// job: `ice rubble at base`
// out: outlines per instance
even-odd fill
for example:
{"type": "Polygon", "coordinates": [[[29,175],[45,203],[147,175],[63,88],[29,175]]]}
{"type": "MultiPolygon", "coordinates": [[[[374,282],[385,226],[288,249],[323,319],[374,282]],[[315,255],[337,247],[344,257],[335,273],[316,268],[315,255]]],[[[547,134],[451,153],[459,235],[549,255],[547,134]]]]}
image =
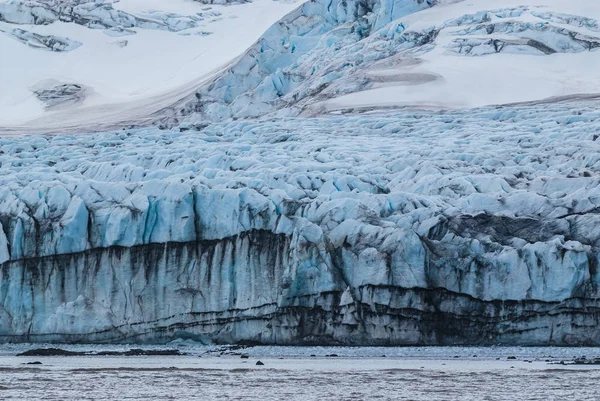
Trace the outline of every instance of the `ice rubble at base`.
{"type": "Polygon", "coordinates": [[[301,119],[294,118],[216,123],[203,127],[181,126],[179,130],[136,129],[85,136],[42,136],[0,139],[0,339],[14,341],[168,341],[176,337],[223,342],[248,340],[269,343],[443,344],[447,343],[600,344],[600,270],[600,111],[594,102],[494,108],[449,112],[414,112],[301,119]]]}

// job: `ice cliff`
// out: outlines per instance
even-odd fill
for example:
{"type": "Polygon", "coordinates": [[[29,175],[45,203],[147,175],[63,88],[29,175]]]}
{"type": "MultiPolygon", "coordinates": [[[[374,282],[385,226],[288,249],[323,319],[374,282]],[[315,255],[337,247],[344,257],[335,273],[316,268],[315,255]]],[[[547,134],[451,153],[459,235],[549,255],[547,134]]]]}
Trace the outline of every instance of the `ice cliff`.
{"type": "Polygon", "coordinates": [[[164,342],[177,338],[219,342],[246,341],[283,344],[600,344],[600,114],[597,100],[486,108],[465,111],[384,113],[313,118],[289,118],[215,123],[202,126],[182,125],[177,130],[133,129],[94,135],[0,138],[0,341],[110,342],[164,342]]]}
{"type": "MultiPolygon", "coordinates": [[[[334,85],[337,94],[355,91],[366,86],[365,80],[353,81],[352,72],[357,66],[388,57],[405,49],[430,43],[436,34],[434,29],[423,32],[410,32],[403,35],[402,23],[391,23],[404,16],[426,9],[437,3],[437,0],[313,0],[305,3],[273,26],[224,74],[195,94],[195,99],[187,103],[178,114],[194,116],[189,121],[200,119],[219,120],[233,117],[238,118],[258,117],[283,108],[285,115],[299,114],[297,110],[288,108],[307,98],[318,99],[323,91],[340,79],[346,86],[334,85]],[[375,34],[390,24],[394,25],[390,37],[382,38],[375,34]],[[386,46],[369,45],[376,35],[380,44],[385,41],[386,46]]],[[[173,125],[173,116],[168,116],[163,123],[173,125]]]]}

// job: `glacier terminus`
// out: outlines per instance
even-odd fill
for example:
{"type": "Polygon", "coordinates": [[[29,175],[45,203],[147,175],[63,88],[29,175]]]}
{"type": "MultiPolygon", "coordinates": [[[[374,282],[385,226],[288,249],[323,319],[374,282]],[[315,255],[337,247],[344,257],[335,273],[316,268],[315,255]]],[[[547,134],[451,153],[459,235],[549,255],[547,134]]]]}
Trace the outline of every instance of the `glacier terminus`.
{"type": "Polygon", "coordinates": [[[0,45],[19,54],[14,64],[0,67],[0,342],[68,343],[166,343],[179,339],[211,344],[318,345],[600,345],[600,71],[600,6],[587,1],[533,0],[424,0],[177,1],[158,11],[137,1],[71,1],[0,0],[0,45]],[[59,71],[74,60],[90,66],[65,77],[59,71]],[[141,60],[119,73],[114,60],[141,60]],[[251,23],[263,10],[268,26],[260,30],[251,23]],[[177,48],[173,57],[162,56],[156,49],[177,48]],[[221,36],[230,45],[214,50],[221,36]]]}
{"type": "Polygon", "coordinates": [[[180,337],[206,342],[254,342],[270,344],[598,344],[599,336],[600,150],[598,101],[587,101],[458,111],[418,112],[213,123],[199,131],[146,128],[77,136],[34,136],[1,139],[0,240],[1,339],[5,341],[108,342],[165,342],[180,337]]]}

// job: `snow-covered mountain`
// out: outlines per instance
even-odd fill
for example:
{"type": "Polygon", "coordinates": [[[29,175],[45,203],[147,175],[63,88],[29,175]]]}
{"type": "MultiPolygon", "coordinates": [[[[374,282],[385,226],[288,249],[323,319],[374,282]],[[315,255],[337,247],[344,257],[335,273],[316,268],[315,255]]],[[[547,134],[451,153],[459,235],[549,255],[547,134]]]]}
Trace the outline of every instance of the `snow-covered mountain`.
{"type": "Polygon", "coordinates": [[[326,0],[307,3],[300,9],[284,18],[282,23],[271,28],[245,56],[224,75],[197,93],[197,98],[188,104],[184,114],[193,113],[200,119],[240,118],[267,115],[313,115],[325,112],[399,106],[447,108],[466,108],[528,101],[575,94],[600,92],[599,73],[595,67],[600,61],[600,52],[593,52],[600,44],[600,28],[593,16],[600,18],[600,6],[589,2],[543,1],[506,1],[488,0],[457,2],[413,1],[353,2],[326,0]]]}
{"type": "Polygon", "coordinates": [[[159,121],[169,127],[180,123],[275,115],[313,115],[325,112],[412,106],[442,108],[468,108],[582,94],[599,93],[598,53],[600,5],[585,0],[488,0],[458,1],[408,0],[310,1],[303,4],[265,0],[229,5],[207,5],[192,0],[162,1],[123,0],[118,2],[80,0],[67,2],[4,0],[0,4],[0,45],[12,58],[12,62],[0,65],[0,75],[12,78],[0,81],[0,126],[41,131],[92,131],[159,121]]]}
{"type": "Polygon", "coordinates": [[[293,2],[260,0],[245,4],[222,5],[190,0],[94,0],[49,1],[45,0],[1,0],[0,5],[0,48],[5,55],[10,55],[10,63],[4,56],[0,69],[0,126],[21,126],[40,118],[47,117],[46,122],[59,127],[68,126],[75,114],[97,130],[103,122],[128,118],[131,114],[140,119],[192,92],[205,80],[221,69],[249,47],[268,27],[297,6],[293,2]],[[78,96],[64,95],[61,88],[68,85],[78,96]]]}
{"type": "Polygon", "coordinates": [[[223,342],[378,344],[600,344],[600,121],[597,68],[600,6],[582,1],[427,1],[423,0],[313,1],[293,5],[265,0],[216,6],[189,2],[153,2],[154,12],[131,0],[111,3],[12,1],[0,3],[3,43],[10,43],[9,54],[35,54],[40,60],[80,60],[97,52],[101,66],[65,69],[62,79],[40,65],[20,74],[24,62],[17,58],[4,93],[31,93],[30,106],[5,98],[12,115],[27,116],[22,125],[0,131],[0,339],[8,341],[81,341],[162,342],[178,338],[223,342]],[[131,42],[103,53],[103,43],[87,41],[87,37],[131,42]],[[103,85],[125,85],[124,95],[97,96],[103,85]],[[174,68],[182,68],[176,84],[153,85],[174,68]],[[260,12],[277,22],[263,32],[253,25],[260,12]],[[181,60],[151,49],[159,43],[185,56],[181,60]],[[64,134],[20,136],[26,130],[64,134]],[[142,84],[150,86],[147,93],[127,92],[142,84]],[[129,82],[128,67],[139,74],[139,81],[129,82]],[[216,19],[215,12],[239,17],[216,19]]]}

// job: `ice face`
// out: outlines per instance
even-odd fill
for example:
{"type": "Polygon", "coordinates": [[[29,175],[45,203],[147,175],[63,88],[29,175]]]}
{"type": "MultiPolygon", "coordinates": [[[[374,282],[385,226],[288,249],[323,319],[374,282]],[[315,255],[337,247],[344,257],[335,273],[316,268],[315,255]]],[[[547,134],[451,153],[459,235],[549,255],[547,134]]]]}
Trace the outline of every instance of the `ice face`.
{"type": "Polygon", "coordinates": [[[200,127],[185,125],[178,130],[136,129],[81,136],[37,136],[0,139],[0,334],[4,341],[167,341],[176,337],[222,342],[248,340],[268,343],[425,344],[471,343],[562,344],[600,344],[598,314],[600,223],[600,163],[598,102],[587,101],[442,112],[410,112],[226,122],[200,127]]]}

